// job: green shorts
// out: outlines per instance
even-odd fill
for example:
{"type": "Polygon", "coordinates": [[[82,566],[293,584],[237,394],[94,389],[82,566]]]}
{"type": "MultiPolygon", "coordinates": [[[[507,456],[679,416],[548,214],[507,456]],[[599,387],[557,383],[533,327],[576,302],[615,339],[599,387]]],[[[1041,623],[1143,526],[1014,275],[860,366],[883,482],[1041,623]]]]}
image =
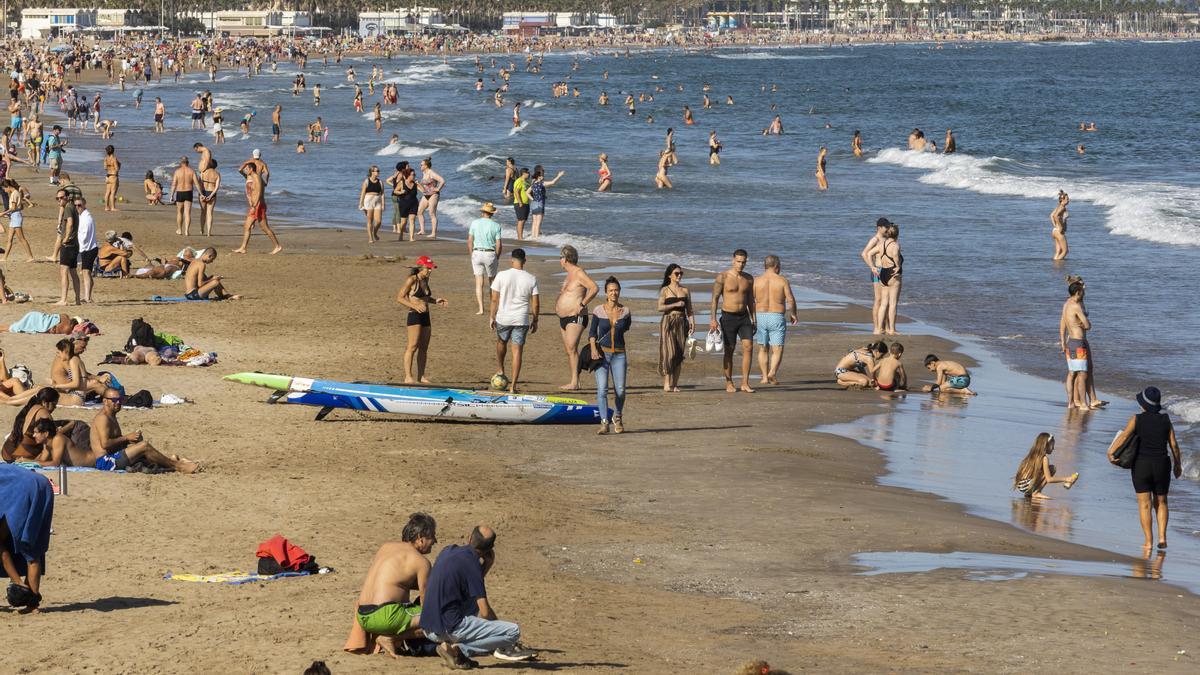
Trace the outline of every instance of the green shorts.
{"type": "Polygon", "coordinates": [[[417,604],[404,604],[396,602],[391,602],[380,605],[374,605],[358,606],[357,621],[364,631],[377,635],[399,635],[407,631],[415,618],[421,614],[421,606],[417,604]]]}

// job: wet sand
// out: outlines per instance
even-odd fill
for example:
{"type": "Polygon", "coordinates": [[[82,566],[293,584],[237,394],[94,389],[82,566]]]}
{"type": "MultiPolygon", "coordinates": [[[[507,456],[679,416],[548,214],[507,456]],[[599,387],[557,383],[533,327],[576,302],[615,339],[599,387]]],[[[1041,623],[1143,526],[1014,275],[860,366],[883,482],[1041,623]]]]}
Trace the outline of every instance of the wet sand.
{"type": "MultiPolygon", "coordinates": [[[[521,623],[526,644],[546,651],[536,668],[588,672],[729,672],[754,657],[793,671],[1066,670],[1190,671],[1200,607],[1193,596],[1165,583],[1033,573],[1021,579],[987,582],[961,571],[862,576],[853,555],[872,551],[979,552],[1139,565],[1139,561],[1022,532],[1007,524],[973,517],[935,496],[876,484],[884,463],[876,450],[808,428],[858,419],[888,406],[877,392],[842,392],[829,381],[836,356],[868,339],[847,327],[867,322],[865,310],[851,306],[805,306],[801,328],[791,333],[779,385],[750,396],[724,393],[717,358],[702,356],[685,364],[682,394],[665,395],[655,374],[657,322],[638,322],[633,329],[627,435],[596,437],[594,427],[545,427],[433,422],[339,412],[317,423],[310,408],[265,404],[267,391],[221,381],[220,375],[247,370],[395,382],[403,378],[404,314],[393,301],[408,262],[425,253],[440,264],[431,284],[451,304],[434,312],[429,375],[436,383],[478,388],[493,371],[492,336],[476,315],[464,242],[382,243],[368,251],[363,231],[281,230],[285,253],[266,257],[267,241],[256,235],[249,256],[233,256],[241,225],[219,214],[212,243],[222,252],[213,267],[245,301],[157,306],[149,296],[182,294],[182,281],[96,280],[96,304],[79,310],[104,329],[84,357],[90,366],[125,343],[130,319],[138,317],[220,356],[220,365],[207,369],[113,366],[126,387],[187,396],[195,404],[121,414],[125,430],[141,428],[156,447],[204,462],[201,476],[71,474],[70,496],[58,499],[41,614],[26,616],[0,610],[14,669],[80,672],[298,672],[317,658],[336,672],[427,672],[441,668],[435,660],[356,656],[341,652],[361,578],[378,544],[398,537],[409,512],[423,509],[438,518],[441,543],[455,543],[480,521],[498,529],[497,563],[487,583],[499,616],[521,623]],[[166,572],[213,573],[254,568],[256,545],[278,532],[299,543],[336,574],[242,586],[201,585],[162,580],[166,572]]],[[[99,231],[129,229],[151,255],[177,251],[172,209],[125,204],[119,217],[96,210],[99,231]]],[[[551,392],[565,379],[565,359],[553,317],[546,315],[526,350],[526,391],[551,392]]],[[[0,307],[5,324],[57,298],[56,265],[4,263],[10,286],[33,294],[34,303],[0,307]]],[[[55,337],[5,334],[2,342],[9,364],[28,363],[39,382],[47,376],[55,337]]],[[[46,255],[53,236],[49,188],[18,168],[39,204],[25,218],[36,254],[46,255]]],[[[905,336],[910,377],[919,380],[918,354],[954,349],[941,339],[905,336]]],[[[556,259],[530,262],[549,304],[561,279],[556,259]]],[[[136,170],[127,167],[126,198],[142,203],[136,170]]],[[[689,272],[686,282],[705,300],[709,276],[689,272]]],[[[629,301],[638,318],[653,314],[648,300],[629,301]]],[[[92,411],[63,409],[57,417],[90,420],[92,411]]],[[[89,179],[83,187],[98,210],[101,190],[89,179]]]]}

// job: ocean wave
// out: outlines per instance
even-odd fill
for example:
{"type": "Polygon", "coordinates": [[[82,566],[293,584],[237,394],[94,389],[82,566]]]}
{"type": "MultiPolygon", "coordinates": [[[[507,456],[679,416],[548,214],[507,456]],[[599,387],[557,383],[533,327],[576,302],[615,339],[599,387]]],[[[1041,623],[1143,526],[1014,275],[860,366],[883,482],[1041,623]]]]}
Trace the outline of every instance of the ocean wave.
{"type": "Polygon", "coordinates": [[[511,128],[508,134],[510,137],[524,130],[528,127],[529,123],[528,121],[522,121],[519,126],[511,128]]]}
{"type": "MultiPolygon", "coordinates": [[[[439,202],[438,209],[439,216],[443,219],[447,219],[465,229],[480,215],[479,208],[484,204],[481,200],[468,196],[459,196],[439,202]]],[[[506,237],[515,236],[515,229],[511,234],[506,232],[502,234],[506,237]]]]}
{"type": "MultiPolygon", "coordinates": [[[[410,119],[416,116],[414,113],[398,109],[386,109],[381,111],[381,118],[385,120],[400,119],[410,119]]],[[[361,114],[363,118],[369,120],[374,120],[374,114],[373,110],[361,114]]]]}
{"type": "Polygon", "coordinates": [[[751,52],[747,53],[725,54],[716,54],[715,58],[730,60],[824,60],[850,58],[862,58],[858,55],[846,54],[784,54],[768,52],[751,52]]]}
{"type": "Polygon", "coordinates": [[[416,63],[401,70],[395,71],[396,75],[381,81],[385,83],[410,85],[423,84],[449,79],[453,72],[453,67],[444,63],[416,63]]]}
{"type": "Polygon", "coordinates": [[[868,162],[896,165],[926,171],[919,180],[924,183],[988,194],[1053,200],[1060,189],[1067,191],[1073,200],[1090,202],[1107,210],[1105,227],[1114,234],[1170,245],[1200,246],[1200,192],[1178,185],[1159,183],[1106,182],[1087,179],[1069,179],[1050,176],[1018,175],[1004,169],[1021,165],[1016,161],[1001,157],[976,157],[962,153],[947,155],[890,148],[881,151],[868,162]]]}
{"type": "Polygon", "coordinates": [[[544,102],[536,101],[532,99],[527,99],[522,101],[522,106],[526,108],[532,108],[534,109],[543,107],[546,105],[544,102]]]}
{"type": "Polygon", "coordinates": [[[482,173],[487,173],[495,171],[503,167],[504,158],[496,155],[489,154],[474,158],[456,167],[458,172],[467,172],[476,169],[480,169],[482,173]]]}
{"type": "Polygon", "coordinates": [[[1182,398],[1172,400],[1169,396],[1165,402],[1165,406],[1167,410],[1181,421],[1187,424],[1195,424],[1200,423],[1200,400],[1182,398]]]}
{"type": "Polygon", "coordinates": [[[425,157],[437,152],[438,148],[415,146],[407,146],[401,143],[390,143],[375,153],[376,155],[383,156],[395,155],[409,157],[425,157]]]}

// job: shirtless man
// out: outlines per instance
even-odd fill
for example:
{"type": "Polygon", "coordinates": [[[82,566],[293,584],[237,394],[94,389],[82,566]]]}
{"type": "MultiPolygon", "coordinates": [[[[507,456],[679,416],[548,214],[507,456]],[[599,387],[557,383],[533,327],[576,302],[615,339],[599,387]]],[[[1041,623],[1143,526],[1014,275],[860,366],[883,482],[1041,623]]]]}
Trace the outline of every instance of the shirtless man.
{"type": "Polygon", "coordinates": [[[754,304],[756,309],[758,356],[761,384],[779,384],[777,376],[783,353],[786,333],[785,317],[788,324],[795,325],[797,321],[797,311],[796,302],[789,281],[780,274],[781,264],[778,256],[768,255],[764,261],[764,273],[753,281],[754,304]]]}
{"type": "Polygon", "coordinates": [[[265,181],[259,172],[261,160],[257,157],[244,163],[239,171],[246,179],[246,195],[248,206],[241,246],[232,252],[237,253],[246,253],[249,240],[253,228],[256,222],[275,246],[270,254],[275,254],[282,250],[282,246],[269,226],[267,216],[267,205],[265,199],[265,181]]]}
{"type": "Polygon", "coordinates": [[[154,128],[156,133],[162,133],[165,131],[164,127],[165,107],[160,97],[155,97],[154,124],[154,128]]]}
{"type": "Polygon", "coordinates": [[[223,285],[221,276],[210,276],[206,275],[207,265],[212,263],[217,256],[216,250],[210,247],[206,249],[188,265],[185,274],[185,297],[190,300],[210,299],[214,295],[216,300],[233,299],[240,299],[239,295],[230,295],[223,285]]]}
{"type": "Polygon", "coordinates": [[[560,264],[566,273],[555,309],[560,325],[560,330],[569,366],[570,380],[568,384],[559,387],[563,390],[577,390],[579,386],[578,341],[581,334],[587,327],[588,315],[587,305],[598,295],[599,287],[578,263],[578,252],[572,245],[563,245],[560,250],[560,264]]]}
{"type": "Polygon", "coordinates": [[[278,142],[281,134],[281,116],[282,106],[278,104],[274,108],[272,114],[272,142],[278,142]]]}
{"type": "Polygon", "coordinates": [[[221,183],[220,173],[217,169],[218,163],[210,158],[207,167],[200,173],[201,191],[200,205],[201,231],[204,236],[210,236],[214,217],[215,205],[221,183]]]}
{"type": "Polygon", "coordinates": [[[885,240],[885,232],[890,223],[885,217],[877,219],[875,235],[867,242],[860,254],[860,256],[869,268],[872,280],[873,296],[872,318],[873,322],[873,334],[879,335],[883,332],[880,323],[881,316],[879,310],[883,294],[883,286],[876,272],[882,265],[879,258],[882,253],[885,240]]]}
{"type": "Polygon", "coordinates": [[[381,649],[392,656],[397,656],[397,644],[404,640],[420,636],[420,613],[426,589],[426,581],[432,566],[426,557],[437,542],[435,521],[433,517],[420,512],[411,514],[408,522],[403,528],[401,542],[385,542],[376,553],[368,570],[358,601],[356,620],[362,629],[378,639],[381,649]]]}
{"type": "Polygon", "coordinates": [[[752,341],[755,331],[755,317],[754,278],[744,271],[748,256],[746,250],[738,249],[734,252],[731,268],[718,274],[714,281],[712,293],[710,330],[721,330],[724,348],[723,365],[727,393],[735,393],[738,389],[733,382],[733,357],[739,341],[743,347],[740,391],[747,393],[754,393],[749,383],[752,354],[752,341]]]}
{"type": "Polygon", "coordinates": [[[73,466],[92,467],[109,471],[121,470],[139,461],[160,467],[169,468],[180,473],[195,473],[201,467],[196,462],[173,455],[164,455],[144,439],[140,430],[129,434],[123,434],[117,418],[125,398],[117,389],[108,388],[102,393],[103,408],[92,420],[90,431],[90,450],[85,453],[77,448],[70,454],[73,466]]]}
{"type": "Polygon", "coordinates": [[[196,187],[196,174],[191,168],[187,157],[181,157],[180,165],[173,174],[170,188],[176,208],[177,235],[189,236],[190,232],[191,216],[190,212],[194,201],[194,191],[196,187]]]}
{"type": "Polygon", "coordinates": [[[191,103],[191,129],[201,128],[202,130],[205,126],[204,115],[204,103],[200,93],[197,93],[191,103]]]}
{"type": "Polygon", "coordinates": [[[1076,277],[1068,286],[1069,297],[1063,306],[1060,319],[1060,347],[1066,356],[1068,373],[1065,384],[1068,408],[1087,410],[1104,406],[1108,402],[1097,399],[1092,372],[1092,360],[1090,346],[1087,339],[1087,333],[1092,327],[1084,304],[1085,286],[1082,280],[1076,277]]]}
{"type": "Polygon", "coordinates": [[[247,165],[254,165],[264,185],[269,184],[269,168],[266,162],[261,159],[261,149],[253,149],[251,159],[245,161],[239,168],[239,174],[247,165]]]}
{"type": "Polygon", "coordinates": [[[204,172],[212,161],[212,152],[201,143],[198,142],[193,145],[193,150],[199,154],[200,156],[197,167],[197,171],[204,172]]]}

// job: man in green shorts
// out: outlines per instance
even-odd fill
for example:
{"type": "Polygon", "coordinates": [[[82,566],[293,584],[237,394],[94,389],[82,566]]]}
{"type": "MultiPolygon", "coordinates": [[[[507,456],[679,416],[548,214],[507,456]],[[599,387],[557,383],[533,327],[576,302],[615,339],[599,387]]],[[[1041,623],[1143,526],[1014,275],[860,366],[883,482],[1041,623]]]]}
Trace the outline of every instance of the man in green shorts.
{"type": "Polygon", "coordinates": [[[395,657],[403,640],[422,636],[419,628],[421,607],[431,564],[425,556],[430,553],[436,541],[436,521],[425,513],[413,513],[403,530],[401,542],[387,542],[380,547],[371,564],[358,600],[356,619],[359,626],[371,636],[377,638],[381,648],[395,657]]]}

